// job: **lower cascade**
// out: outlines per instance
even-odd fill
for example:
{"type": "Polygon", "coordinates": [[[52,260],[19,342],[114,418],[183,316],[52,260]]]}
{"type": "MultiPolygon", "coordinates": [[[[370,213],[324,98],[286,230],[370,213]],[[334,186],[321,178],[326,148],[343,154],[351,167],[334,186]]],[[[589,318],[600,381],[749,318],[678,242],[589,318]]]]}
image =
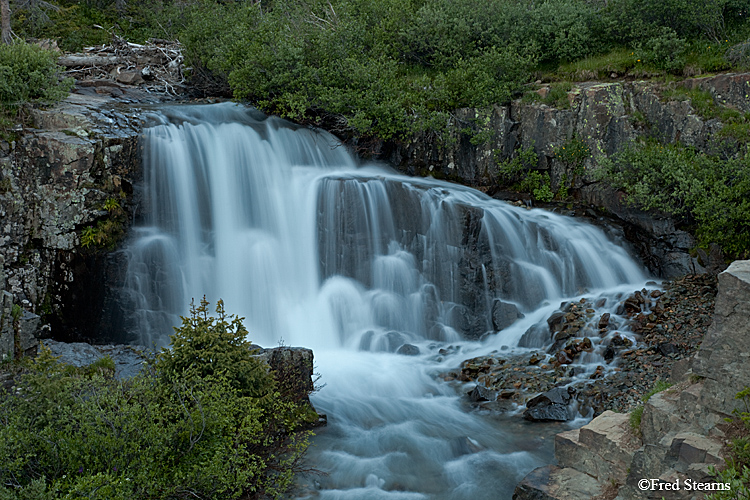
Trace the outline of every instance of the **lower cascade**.
{"type": "MultiPolygon", "coordinates": [[[[467,359],[500,350],[511,352],[551,345],[552,339],[533,334],[563,302],[586,297],[606,310],[607,298],[641,287],[647,278],[642,267],[597,227],[538,209],[529,210],[489,198],[476,190],[431,179],[404,177],[381,165],[361,164],[332,136],[229,103],[213,105],[164,107],[155,114],[144,140],[144,215],[126,250],[129,263],[123,309],[128,311],[127,327],[139,333],[143,345],[163,345],[193,299],[224,300],[228,312],[243,316],[253,342],[265,346],[282,344],[312,347],[324,387],[311,398],[318,411],[327,414],[329,426],[320,430],[308,454],[309,466],[324,473],[303,478],[296,497],[330,499],[510,499],[515,485],[529,470],[552,461],[551,438],[561,425],[525,423],[519,416],[471,410],[453,387],[435,376],[467,359]]],[[[598,344],[580,360],[582,375],[603,362],[598,344]]]]}

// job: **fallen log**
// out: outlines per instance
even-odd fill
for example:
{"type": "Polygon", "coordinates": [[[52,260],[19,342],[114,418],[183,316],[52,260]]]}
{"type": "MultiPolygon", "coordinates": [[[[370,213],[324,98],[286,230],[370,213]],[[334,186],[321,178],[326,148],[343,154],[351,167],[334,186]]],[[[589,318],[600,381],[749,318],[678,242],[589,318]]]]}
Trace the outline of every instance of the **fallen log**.
{"type": "Polygon", "coordinates": [[[82,54],[70,54],[59,58],[58,63],[62,66],[69,68],[74,67],[92,67],[111,66],[119,64],[127,64],[127,59],[122,57],[116,56],[84,55],[82,54]]]}

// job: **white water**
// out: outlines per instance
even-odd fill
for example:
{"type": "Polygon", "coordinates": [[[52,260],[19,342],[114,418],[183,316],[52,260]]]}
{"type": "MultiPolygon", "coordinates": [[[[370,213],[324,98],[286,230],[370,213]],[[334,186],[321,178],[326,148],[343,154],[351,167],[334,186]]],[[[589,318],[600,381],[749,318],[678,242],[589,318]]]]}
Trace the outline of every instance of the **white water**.
{"type": "Polygon", "coordinates": [[[514,485],[526,472],[552,459],[543,436],[559,429],[467,412],[451,388],[434,380],[433,373],[454,367],[463,359],[516,344],[528,327],[546,318],[565,297],[606,292],[629,282],[628,290],[645,282],[641,267],[593,226],[539,210],[526,210],[495,201],[475,191],[430,179],[406,178],[376,165],[360,166],[331,135],[302,128],[229,104],[165,108],[146,132],[144,155],[146,221],[136,232],[129,249],[129,306],[144,344],[163,343],[193,298],[224,299],[228,311],[243,316],[253,342],[270,347],[280,342],[313,348],[325,387],[312,399],[317,409],[330,419],[311,451],[311,463],[329,475],[310,478],[305,495],[327,499],[509,499],[514,485]],[[491,306],[498,299],[516,304],[526,317],[482,343],[462,340],[461,331],[477,335],[492,329],[491,306]],[[403,342],[420,347],[419,357],[393,354],[403,342]],[[450,344],[461,347],[451,355],[437,355],[437,350],[450,344]]]}

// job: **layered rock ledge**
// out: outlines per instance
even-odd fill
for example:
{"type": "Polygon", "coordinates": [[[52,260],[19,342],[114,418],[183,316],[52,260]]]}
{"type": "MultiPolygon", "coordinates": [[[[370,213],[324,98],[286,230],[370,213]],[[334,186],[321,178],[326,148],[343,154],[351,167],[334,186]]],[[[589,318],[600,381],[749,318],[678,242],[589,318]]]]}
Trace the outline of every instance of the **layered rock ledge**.
{"type": "Polygon", "coordinates": [[[519,484],[513,495],[514,500],[569,500],[587,498],[630,500],[645,498],[694,499],[704,498],[704,492],[686,488],[688,480],[694,483],[713,483],[708,467],[722,465],[725,459],[724,448],[727,438],[726,418],[741,404],[733,396],[750,383],[750,262],[738,260],[719,276],[714,321],[707,331],[701,347],[692,360],[690,371],[673,374],[682,380],[672,388],[654,395],[645,403],[639,430],[640,435],[630,427],[628,414],[606,411],[582,428],[558,434],[555,441],[555,455],[559,465],[537,468],[519,484]],[[684,486],[678,490],[658,490],[658,484],[674,484],[678,481],[684,486]],[[638,484],[644,480],[654,480],[657,487],[644,490],[638,484]]]}

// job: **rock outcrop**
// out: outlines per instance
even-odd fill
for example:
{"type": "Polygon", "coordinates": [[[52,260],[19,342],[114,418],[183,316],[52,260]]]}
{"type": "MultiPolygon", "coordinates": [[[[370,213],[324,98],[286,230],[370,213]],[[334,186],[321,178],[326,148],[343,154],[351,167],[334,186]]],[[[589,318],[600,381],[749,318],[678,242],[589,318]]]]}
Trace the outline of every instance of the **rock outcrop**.
{"type": "Polygon", "coordinates": [[[702,499],[705,493],[687,485],[706,484],[706,488],[718,487],[709,473],[709,467],[724,464],[725,421],[739,405],[734,395],[750,384],[749,344],[750,326],[750,261],[737,261],[720,275],[714,320],[692,362],[692,371],[682,375],[682,381],[668,390],[655,394],[644,405],[639,429],[631,429],[629,415],[606,411],[582,428],[558,434],[555,441],[555,454],[559,465],[542,467],[529,474],[516,489],[513,500],[568,500],[599,497],[620,500],[653,499],[702,499]]]}
{"type": "MultiPolygon", "coordinates": [[[[643,212],[626,205],[619,194],[604,186],[591,175],[600,159],[612,155],[638,139],[649,137],[668,143],[678,142],[705,151],[716,147],[717,132],[724,126],[718,119],[705,119],[685,100],[662,100],[660,85],[650,82],[619,82],[607,83],[583,82],[569,92],[567,109],[556,108],[543,104],[518,100],[506,106],[495,106],[484,109],[460,109],[454,115],[448,145],[438,143],[434,133],[417,136],[405,143],[385,142],[375,148],[374,156],[390,162],[406,173],[434,176],[492,190],[498,179],[497,161],[512,157],[518,147],[533,148],[539,159],[538,169],[549,173],[554,191],[565,175],[568,180],[575,178],[574,187],[580,202],[598,207],[622,220],[628,237],[652,272],[666,278],[702,271],[702,267],[688,252],[696,243],[690,234],[677,228],[670,218],[643,212]],[[581,176],[574,176],[569,167],[555,157],[555,151],[574,137],[583,141],[593,154],[585,163],[586,172],[581,176]],[[480,145],[472,144],[472,136],[481,137],[480,145]]],[[[718,103],[746,112],[749,108],[750,72],[689,80],[682,84],[687,88],[697,88],[711,93],[718,103]]]]}
{"type": "Polygon", "coordinates": [[[116,254],[101,251],[115,248],[132,220],[138,199],[136,183],[141,178],[138,140],[141,127],[140,111],[135,105],[157,102],[164,97],[151,95],[110,82],[88,86],[83,81],[66,100],[48,109],[29,109],[31,125],[12,130],[12,142],[0,142],[0,290],[11,294],[13,303],[27,313],[42,316],[59,339],[96,339],[103,325],[111,324],[116,318],[103,316],[104,305],[113,292],[112,282],[117,280],[120,266],[116,254]],[[88,230],[94,235],[104,223],[111,234],[104,242],[82,242],[81,235],[88,230]],[[113,216],[112,209],[117,209],[118,217],[113,216]]]}

